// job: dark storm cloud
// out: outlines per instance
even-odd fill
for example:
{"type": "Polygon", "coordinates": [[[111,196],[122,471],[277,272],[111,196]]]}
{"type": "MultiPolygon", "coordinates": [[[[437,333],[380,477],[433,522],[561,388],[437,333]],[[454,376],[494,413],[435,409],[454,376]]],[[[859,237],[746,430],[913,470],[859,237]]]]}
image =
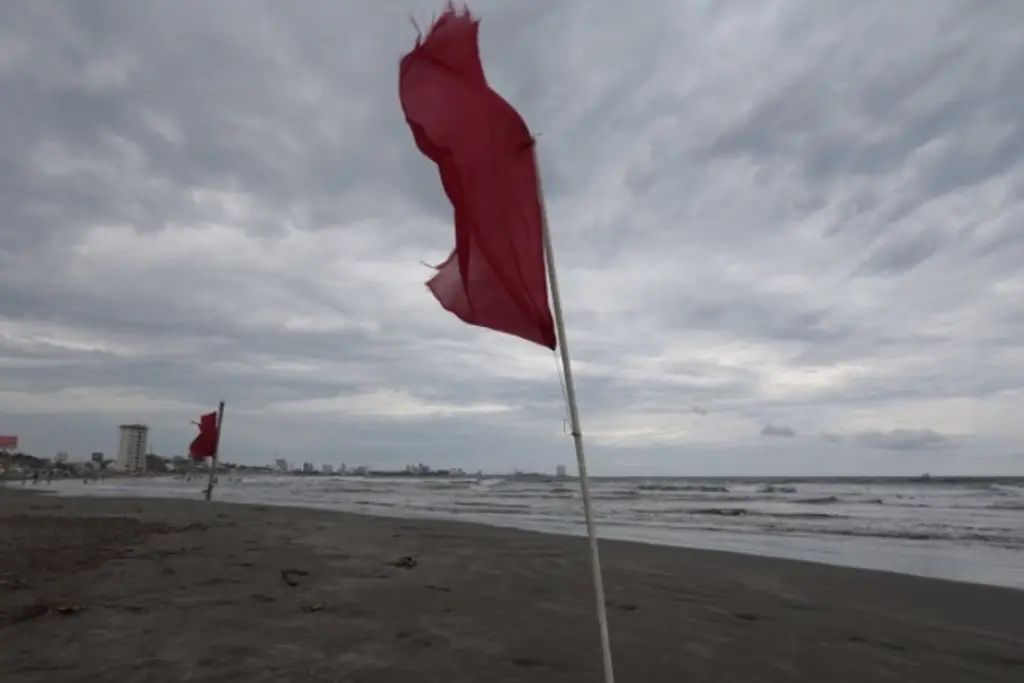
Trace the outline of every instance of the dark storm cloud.
{"type": "Polygon", "coordinates": [[[782,424],[767,424],[761,429],[760,436],[773,437],[778,437],[791,438],[796,436],[797,432],[790,426],[782,424]]]}
{"type": "MultiPolygon", "coordinates": [[[[651,3],[643,14],[613,2],[508,3],[480,0],[482,50],[489,78],[541,135],[541,162],[585,424],[592,434],[595,472],[680,466],[679,452],[707,451],[734,469],[817,467],[812,440],[755,438],[796,434],[853,435],[830,449],[860,448],[864,460],[839,458],[852,473],[879,450],[931,451],[951,445],[928,425],[977,439],[1023,438],[1014,420],[1024,379],[1020,219],[1024,217],[1022,4],[941,0],[863,6],[829,0],[782,3],[767,21],[761,2],[651,3]]],[[[410,14],[423,26],[444,3],[427,1],[276,4],[241,0],[61,3],[42,0],[0,6],[0,202],[0,420],[38,451],[103,449],[118,421],[148,419],[165,450],[187,441],[193,415],[223,398],[229,402],[235,456],[265,462],[283,439],[298,457],[335,461],[549,469],[571,451],[561,437],[564,405],[554,358],[545,352],[460,324],[438,308],[421,284],[452,245],[451,213],[432,166],[417,154],[397,103],[397,60],[415,41],[410,14]]]]}

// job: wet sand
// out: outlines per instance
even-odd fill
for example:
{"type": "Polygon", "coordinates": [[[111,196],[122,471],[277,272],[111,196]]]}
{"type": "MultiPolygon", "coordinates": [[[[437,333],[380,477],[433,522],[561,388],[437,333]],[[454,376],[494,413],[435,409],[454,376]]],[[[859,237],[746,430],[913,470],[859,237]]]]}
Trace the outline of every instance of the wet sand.
{"type": "MultiPolygon", "coordinates": [[[[603,680],[585,540],[458,523],[386,519],[308,510],[180,501],[49,497],[9,486],[0,490],[0,680],[5,683],[214,681],[246,683],[293,681],[400,682],[598,682],[603,680]]],[[[618,683],[795,681],[937,683],[1024,680],[1024,592],[776,559],[608,541],[602,545],[618,683]]]]}

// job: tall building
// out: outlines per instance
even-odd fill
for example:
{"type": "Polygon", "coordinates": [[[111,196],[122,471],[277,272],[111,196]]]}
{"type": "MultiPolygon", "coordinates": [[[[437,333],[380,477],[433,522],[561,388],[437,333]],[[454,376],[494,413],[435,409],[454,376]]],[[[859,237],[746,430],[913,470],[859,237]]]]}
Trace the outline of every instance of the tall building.
{"type": "Polygon", "coordinates": [[[119,469],[127,471],[144,471],[146,467],[146,457],[148,437],[148,426],[139,424],[120,425],[120,439],[116,463],[119,469]]]}
{"type": "Polygon", "coordinates": [[[566,477],[566,465],[558,465],[556,469],[556,477],[561,479],[566,477]]]}
{"type": "Polygon", "coordinates": [[[322,464],[322,473],[325,475],[332,475],[334,470],[332,465],[328,464],[322,464]]]}

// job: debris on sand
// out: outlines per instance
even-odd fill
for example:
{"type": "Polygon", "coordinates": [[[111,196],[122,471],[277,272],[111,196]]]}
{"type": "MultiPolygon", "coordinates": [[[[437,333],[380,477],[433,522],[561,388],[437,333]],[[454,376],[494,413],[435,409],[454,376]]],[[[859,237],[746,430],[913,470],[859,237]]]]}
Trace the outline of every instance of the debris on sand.
{"type": "Polygon", "coordinates": [[[21,590],[28,589],[31,585],[26,581],[19,578],[0,578],[0,590],[6,589],[13,590],[21,590]]]}
{"type": "Polygon", "coordinates": [[[62,604],[53,606],[51,611],[64,615],[69,615],[76,614],[87,608],[83,605],[77,604],[62,604]]]}
{"type": "Polygon", "coordinates": [[[413,568],[418,565],[418,561],[414,557],[410,556],[403,556],[394,562],[393,566],[401,568],[413,568]]]}
{"type": "Polygon", "coordinates": [[[35,602],[15,608],[5,613],[8,624],[17,624],[51,614],[57,614],[67,616],[74,615],[86,609],[85,605],[70,603],[55,603],[44,600],[36,600],[35,602]]]}
{"type": "Polygon", "coordinates": [[[281,577],[286,584],[291,587],[295,587],[300,584],[291,577],[295,576],[299,576],[304,577],[309,575],[308,571],[292,568],[284,568],[280,570],[281,577]]]}

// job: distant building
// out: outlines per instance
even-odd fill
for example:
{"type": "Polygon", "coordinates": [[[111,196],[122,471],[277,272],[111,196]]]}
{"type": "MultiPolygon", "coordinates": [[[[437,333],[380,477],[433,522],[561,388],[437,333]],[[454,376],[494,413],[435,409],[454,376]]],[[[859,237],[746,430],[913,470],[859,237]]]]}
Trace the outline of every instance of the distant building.
{"type": "Polygon", "coordinates": [[[325,475],[329,475],[333,474],[333,466],[329,464],[326,464],[322,465],[322,473],[325,475]]]}
{"type": "Polygon", "coordinates": [[[98,465],[103,463],[104,457],[104,452],[93,452],[91,455],[91,461],[98,465]]]}
{"type": "Polygon", "coordinates": [[[303,464],[302,472],[307,474],[315,472],[314,464],[307,462],[303,464]]]}
{"type": "Polygon", "coordinates": [[[286,459],[279,458],[275,460],[275,465],[277,470],[283,473],[289,472],[289,465],[286,459]]]}
{"type": "Polygon", "coordinates": [[[120,425],[120,439],[116,463],[118,468],[125,471],[142,471],[146,469],[146,457],[148,442],[148,426],[140,424],[120,425]]]}
{"type": "Polygon", "coordinates": [[[145,459],[146,465],[145,470],[153,472],[160,472],[173,470],[172,461],[169,459],[154,453],[147,453],[145,459]]]}
{"type": "Polygon", "coordinates": [[[566,466],[562,465],[558,465],[556,469],[556,476],[559,478],[566,478],[566,466]]]}

